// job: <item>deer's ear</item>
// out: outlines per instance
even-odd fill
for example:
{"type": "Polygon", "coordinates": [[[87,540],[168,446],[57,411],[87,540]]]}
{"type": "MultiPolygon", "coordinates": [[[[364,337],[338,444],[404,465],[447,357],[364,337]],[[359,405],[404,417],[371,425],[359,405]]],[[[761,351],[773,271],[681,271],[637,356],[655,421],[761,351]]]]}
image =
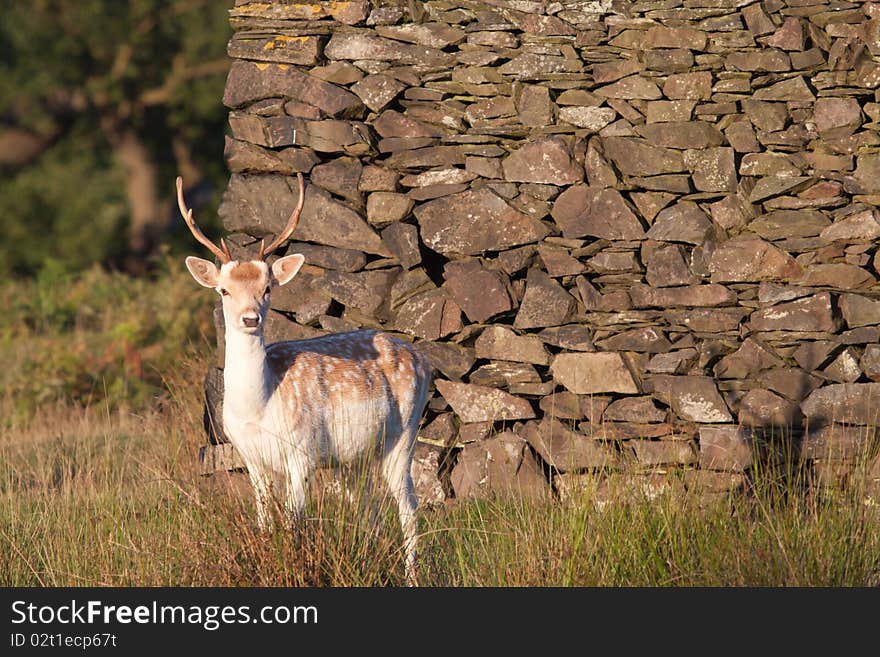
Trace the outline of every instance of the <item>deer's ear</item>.
{"type": "Polygon", "coordinates": [[[188,256],[185,261],[186,267],[197,282],[203,286],[212,289],[217,287],[219,279],[219,271],[214,263],[204,259],[192,256],[188,256]]]}
{"type": "Polygon", "coordinates": [[[272,272],[279,285],[284,285],[294,278],[304,263],[305,259],[303,255],[299,254],[294,254],[280,258],[272,263],[272,272]]]}

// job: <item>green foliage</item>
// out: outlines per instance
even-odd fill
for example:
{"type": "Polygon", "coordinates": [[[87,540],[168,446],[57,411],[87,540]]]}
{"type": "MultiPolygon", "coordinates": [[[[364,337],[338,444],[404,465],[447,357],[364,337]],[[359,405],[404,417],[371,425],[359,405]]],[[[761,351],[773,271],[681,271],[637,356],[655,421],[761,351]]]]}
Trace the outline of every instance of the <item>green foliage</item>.
{"type": "Polygon", "coordinates": [[[47,260],[35,280],[11,281],[0,288],[0,385],[6,392],[6,422],[31,417],[44,404],[59,400],[72,404],[106,403],[110,407],[146,408],[157,398],[167,394],[165,373],[185,356],[210,351],[212,297],[196,286],[178,260],[164,259],[158,264],[159,272],[151,279],[135,279],[120,273],[110,273],[97,266],[72,275],[56,260],[47,260]]]}
{"type": "MultiPolygon", "coordinates": [[[[224,187],[226,176],[222,153],[226,111],[221,102],[227,62],[225,46],[230,34],[227,11],[231,3],[208,0],[18,0],[4,5],[0,33],[0,137],[6,129],[27,133],[43,143],[38,158],[0,170],[0,255],[0,276],[35,274],[46,256],[60,260],[70,270],[82,270],[94,263],[120,262],[127,251],[126,226],[135,200],[126,196],[127,171],[117,150],[120,133],[131,128],[141,142],[156,179],[156,195],[166,210],[154,220],[164,226],[173,218],[173,180],[183,166],[194,166],[215,191],[224,187]],[[188,150],[183,162],[175,144],[188,150]]],[[[217,199],[200,213],[199,222],[209,231],[218,224],[213,215],[217,199]]]]}

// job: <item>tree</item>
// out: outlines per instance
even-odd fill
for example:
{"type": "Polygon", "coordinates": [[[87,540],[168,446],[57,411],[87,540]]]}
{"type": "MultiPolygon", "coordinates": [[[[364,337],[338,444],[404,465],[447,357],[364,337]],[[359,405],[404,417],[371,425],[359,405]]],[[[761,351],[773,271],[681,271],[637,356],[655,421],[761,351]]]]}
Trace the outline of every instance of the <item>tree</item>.
{"type": "Polygon", "coordinates": [[[0,247],[0,271],[28,274],[38,268],[46,252],[76,268],[94,260],[125,257],[129,267],[137,270],[166,231],[173,217],[173,178],[179,171],[190,186],[208,180],[221,187],[224,176],[222,153],[225,112],[220,101],[228,63],[224,47],[230,35],[226,4],[210,0],[18,0],[4,7],[4,19],[0,25],[0,51],[9,54],[0,61],[0,185],[0,234],[13,236],[0,247]]]}

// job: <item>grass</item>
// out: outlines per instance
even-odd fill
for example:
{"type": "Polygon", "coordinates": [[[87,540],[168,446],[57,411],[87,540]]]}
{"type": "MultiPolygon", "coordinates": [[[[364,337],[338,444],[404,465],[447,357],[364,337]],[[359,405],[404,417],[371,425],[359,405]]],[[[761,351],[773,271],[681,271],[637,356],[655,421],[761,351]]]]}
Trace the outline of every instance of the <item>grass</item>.
{"type": "MultiPolygon", "coordinates": [[[[41,376],[55,376],[64,394],[51,393],[37,402],[30,387],[20,386],[0,402],[4,419],[0,436],[0,585],[385,586],[403,584],[401,537],[394,512],[383,506],[379,517],[384,521],[373,527],[356,506],[330,494],[315,494],[298,530],[264,535],[256,530],[249,486],[244,475],[199,477],[195,454],[203,443],[201,374],[213,355],[196,318],[209,310],[193,301],[177,274],[167,273],[153,287],[93,272],[92,291],[82,291],[83,278],[55,284],[52,292],[62,306],[72,293],[90,295],[97,311],[88,321],[69,313],[62,323],[39,326],[7,320],[6,331],[14,330],[19,347],[2,350],[0,358],[39,361],[41,376]],[[91,373],[92,379],[78,379],[87,368],[52,369],[52,360],[29,351],[69,340],[105,347],[113,342],[119,320],[141,326],[130,344],[143,352],[140,377],[124,368],[124,349],[111,367],[91,373]],[[101,310],[100,295],[116,295],[117,304],[101,310]],[[161,340],[161,327],[182,332],[176,338],[161,340]],[[67,379],[86,380],[82,395],[67,379]],[[136,308],[137,294],[148,309],[155,302],[156,310],[136,308]]],[[[749,496],[715,497],[665,495],[653,501],[635,498],[599,505],[591,487],[569,502],[530,502],[522,499],[459,501],[420,513],[421,583],[429,586],[863,586],[880,584],[880,508],[856,488],[831,498],[795,494],[795,485],[781,491],[773,472],[761,473],[749,496]]]]}

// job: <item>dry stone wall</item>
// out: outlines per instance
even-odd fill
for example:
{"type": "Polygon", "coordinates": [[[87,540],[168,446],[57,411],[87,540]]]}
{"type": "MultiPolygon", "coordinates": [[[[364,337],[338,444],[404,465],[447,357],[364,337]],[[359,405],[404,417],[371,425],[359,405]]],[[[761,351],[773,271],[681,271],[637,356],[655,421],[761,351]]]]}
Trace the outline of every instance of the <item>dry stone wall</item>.
{"type": "MultiPolygon", "coordinates": [[[[880,405],[880,292],[876,243],[880,231],[880,3],[812,0],[708,0],[582,1],[476,0],[293,2],[238,0],[232,10],[231,66],[223,102],[230,108],[226,155],[232,175],[220,211],[236,255],[253,255],[259,239],[280,230],[295,202],[297,171],[309,180],[302,220],[287,251],[305,254],[307,264],[294,282],[276,294],[267,331],[269,340],[304,338],[363,327],[379,327],[417,342],[432,359],[438,377],[418,449],[417,477],[424,502],[514,489],[538,497],[573,495],[594,470],[641,492],[691,487],[712,494],[742,487],[757,460],[784,456],[809,466],[817,481],[833,486],[850,475],[855,458],[873,450],[880,405]]],[[[208,387],[214,417],[218,396],[216,371],[208,387]]]]}

